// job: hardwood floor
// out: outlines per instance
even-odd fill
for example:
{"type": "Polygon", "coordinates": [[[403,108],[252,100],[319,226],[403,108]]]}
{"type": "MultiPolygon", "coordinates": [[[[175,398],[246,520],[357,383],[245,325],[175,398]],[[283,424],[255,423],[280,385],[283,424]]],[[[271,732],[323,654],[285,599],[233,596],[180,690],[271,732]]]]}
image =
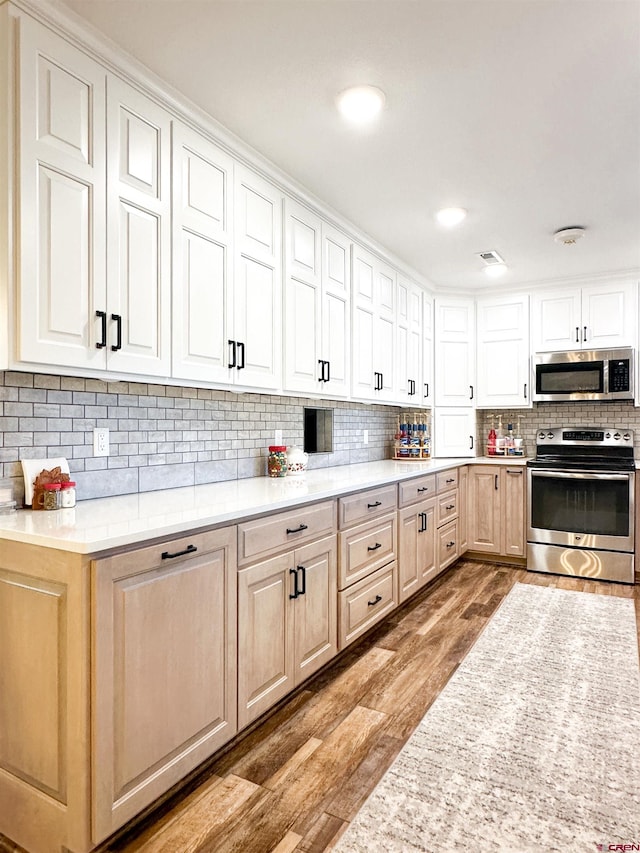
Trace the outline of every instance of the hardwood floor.
{"type": "Polygon", "coordinates": [[[210,765],[182,791],[128,830],[99,848],[101,853],[288,853],[292,851],[320,853],[331,848],[431,705],[515,581],[634,598],[637,618],[640,624],[640,587],[528,573],[524,570],[462,560],[319,674],[248,735],[210,765]]]}

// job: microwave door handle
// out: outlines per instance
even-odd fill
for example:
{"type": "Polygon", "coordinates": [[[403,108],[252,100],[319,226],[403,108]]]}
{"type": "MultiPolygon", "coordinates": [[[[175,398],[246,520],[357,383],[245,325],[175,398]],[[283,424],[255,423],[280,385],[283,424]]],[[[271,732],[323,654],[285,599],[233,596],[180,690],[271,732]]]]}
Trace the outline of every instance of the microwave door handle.
{"type": "Polygon", "coordinates": [[[612,481],[627,481],[631,472],[627,474],[591,473],[584,471],[569,472],[551,471],[541,471],[531,470],[532,477],[540,478],[561,479],[592,479],[612,481]]]}

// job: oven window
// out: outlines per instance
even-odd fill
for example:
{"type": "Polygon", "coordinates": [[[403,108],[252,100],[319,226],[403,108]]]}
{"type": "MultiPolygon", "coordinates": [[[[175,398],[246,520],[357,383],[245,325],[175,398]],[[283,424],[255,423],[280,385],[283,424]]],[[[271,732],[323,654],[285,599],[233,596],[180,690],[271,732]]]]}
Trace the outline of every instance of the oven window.
{"type": "Polygon", "coordinates": [[[566,393],[604,393],[604,362],[600,361],[595,362],[566,364],[550,364],[537,366],[536,376],[537,392],[541,394],[566,393]]]}
{"type": "Polygon", "coordinates": [[[630,536],[629,500],[629,479],[618,480],[540,477],[533,475],[531,483],[531,524],[533,528],[594,535],[630,536]]]}

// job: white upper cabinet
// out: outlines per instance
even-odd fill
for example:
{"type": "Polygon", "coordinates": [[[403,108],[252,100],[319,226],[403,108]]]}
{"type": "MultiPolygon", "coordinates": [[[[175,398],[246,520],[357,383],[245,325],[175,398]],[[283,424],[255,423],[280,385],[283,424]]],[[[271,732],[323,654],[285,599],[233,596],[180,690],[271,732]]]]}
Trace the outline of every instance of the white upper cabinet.
{"type": "Polygon", "coordinates": [[[441,458],[464,457],[476,457],[476,414],[475,409],[469,407],[445,408],[436,406],[433,417],[433,456],[441,458]]]}
{"type": "Polygon", "coordinates": [[[109,75],[107,83],[107,260],[108,366],[115,370],[153,376],[170,376],[171,331],[171,253],[170,118],[167,112],[123,81],[109,75]]]}
{"type": "Polygon", "coordinates": [[[396,290],[396,272],[359,245],[353,244],[352,273],[353,278],[352,297],[353,301],[352,312],[353,323],[352,334],[352,397],[393,403],[396,397],[394,364],[395,360],[396,290]]]}
{"type": "Polygon", "coordinates": [[[576,289],[533,292],[532,298],[532,335],[533,351],[537,352],[608,348],[636,345],[637,325],[636,319],[637,305],[637,284],[631,280],[613,283],[594,285],[576,289]]]}
{"type": "Polygon", "coordinates": [[[288,198],[285,201],[285,275],[284,386],[286,390],[339,397],[348,395],[350,275],[350,243],[346,236],[332,228],[305,207],[288,198]]]}
{"type": "Polygon", "coordinates": [[[20,172],[18,176],[20,252],[17,271],[18,361],[84,368],[106,368],[107,346],[102,346],[103,316],[96,317],[96,311],[102,311],[107,324],[106,271],[106,218],[105,93],[106,73],[99,65],[66,42],[23,15],[20,22],[18,85],[19,116],[18,135],[20,172]]]}
{"type": "Polygon", "coordinates": [[[434,302],[432,297],[428,293],[424,292],[422,296],[423,312],[423,328],[422,351],[423,370],[422,375],[422,405],[428,407],[432,407],[434,398],[434,302]]]}
{"type": "Polygon", "coordinates": [[[232,270],[231,243],[233,215],[233,159],[212,143],[179,123],[173,123],[173,353],[172,376],[176,378],[225,383],[229,382],[231,345],[229,341],[232,322],[231,302],[232,270]]]}
{"type": "Polygon", "coordinates": [[[282,357],[282,213],[283,195],[276,187],[250,170],[238,164],[235,168],[235,203],[233,317],[233,327],[229,336],[230,358],[229,364],[236,384],[251,387],[277,390],[281,385],[282,357]]]}
{"type": "Polygon", "coordinates": [[[397,388],[396,399],[400,403],[418,407],[422,405],[423,398],[422,375],[422,353],[423,321],[422,290],[418,286],[398,275],[397,294],[397,356],[396,369],[397,388]]]}
{"type": "Polygon", "coordinates": [[[531,403],[529,335],[529,297],[525,293],[495,297],[479,297],[476,302],[477,322],[477,388],[476,403],[479,408],[516,407],[529,407],[531,403]]]}
{"type": "Polygon", "coordinates": [[[472,299],[451,297],[435,299],[435,404],[441,406],[475,406],[475,305],[472,299]]]}

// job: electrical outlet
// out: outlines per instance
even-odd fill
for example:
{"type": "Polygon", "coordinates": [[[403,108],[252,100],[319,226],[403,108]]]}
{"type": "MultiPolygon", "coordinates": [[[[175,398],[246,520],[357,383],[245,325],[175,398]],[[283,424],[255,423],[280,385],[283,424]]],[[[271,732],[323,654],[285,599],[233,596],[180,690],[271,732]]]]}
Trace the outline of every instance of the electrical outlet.
{"type": "Polygon", "coordinates": [[[363,442],[364,444],[368,444],[369,440],[369,432],[368,430],[364,430],[363,433],[363,442]]]}
{"type": "Polygon", "coordinates": [[[276,446],[282,446],[283,442],[283,433],[282,429],[276,429],[275,431],[275,435],[274,442],[276,446]]]}
{"type": "Polygon", "coordinates": [[[109,428],[94,428],[93,433],[93,453],[94,457],[100,457],[109,456],[109,428]]]}

